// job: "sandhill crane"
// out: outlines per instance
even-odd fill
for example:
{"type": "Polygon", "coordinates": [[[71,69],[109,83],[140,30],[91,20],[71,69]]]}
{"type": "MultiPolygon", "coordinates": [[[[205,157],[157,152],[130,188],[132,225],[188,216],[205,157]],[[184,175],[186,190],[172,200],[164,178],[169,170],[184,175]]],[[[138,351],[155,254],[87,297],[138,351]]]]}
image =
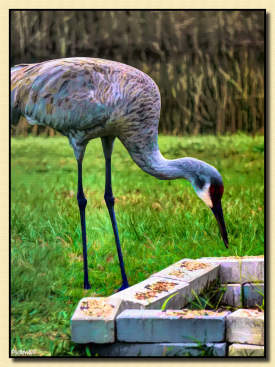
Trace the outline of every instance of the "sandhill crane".
{"type": "Polygon", "coordinates": [[[147,75],[139,70],[127,65],[117,62],[101,59],[81,57],[75,57],[47,61],[33,64],[21,64],[11,68],[11,123],[16,124],[19,120],[20,116],[24,116],[30,124],[35,124],[52,127],[67,137],[73,149],[78,166],[78,188],[77,197],[80,213],[82,236],[84,275],[84,288],[89,289],[86,240],[85,209],[87,202],[83,192],[82,181],[82,163],[87,143],[94,138],[101,137],[105,161],[106,177],[104,198],[110,215],[119,259],[122,278],[121,290],[129,286],[124,266],[114,209],[114,200],[111,182],[111,158],[115,137],[119,138],[136,164],[144,171],[162,180],[182,178],[189,180],[198,195],[214,213],[219,226],[224,243],[228,248],[228,241],[221,203],[224,188],[221,176],[214,167],[200,160],[188,157],[172,160],[165,159],[159,151],[158,142],[158,126],[161,106],[159,90],[154,81],[147,75]]]}

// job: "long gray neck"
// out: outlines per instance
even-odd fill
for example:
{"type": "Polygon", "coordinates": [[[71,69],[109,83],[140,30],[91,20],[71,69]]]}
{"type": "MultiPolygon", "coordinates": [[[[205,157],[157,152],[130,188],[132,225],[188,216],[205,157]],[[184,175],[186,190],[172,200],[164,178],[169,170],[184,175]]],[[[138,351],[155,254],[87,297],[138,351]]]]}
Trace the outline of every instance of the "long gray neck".
{"type": "Polygon", "coordinates": [[[194,158],[188,157],[170,160],[163,157],[159,149],[158,142],[158,137],[156,133],[151,136],[144,136],[134,139],[131,137],[120,136],[119,138],[128,151],[135,163],[145,172],[161,180],[169,180],[181,178],[187,179],[194,186],[198,178],[203,178],[203,176],[211,174],[221,178],[216,168],[203,161],[194,158]]]}
{"type": "Polygon", "coordinates": [[[164,180],[168,180],[180,178],[184,178],[191,182],[192,182],[195,174],[200,162],[202,162],[193,158],[189,158],[189,157],[170,160],[164,158],[157,147],[153,150],[146,150],[146,148],[139,150],[128,149],[127,145],[126,147],[134,161],[142,170],[151,175],[159,179],[164,180]]]}
{"type": "Polygon", "coordinates": [[[181,178],[187,179],[188,181],[192,181],[196,170],[196,160],[188,157],[170,160],[163,157],[159,150],[152,153],[144,166],[139,165],[144,171],[159,179],[166,180],[176,179],[181,178]]]}

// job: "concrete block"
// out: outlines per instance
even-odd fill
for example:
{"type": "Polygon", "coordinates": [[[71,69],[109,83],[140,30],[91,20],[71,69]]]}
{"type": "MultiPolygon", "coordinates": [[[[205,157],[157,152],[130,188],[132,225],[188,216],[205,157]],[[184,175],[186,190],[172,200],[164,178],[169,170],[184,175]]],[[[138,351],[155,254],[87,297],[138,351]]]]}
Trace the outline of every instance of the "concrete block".
{"type": "Polygon", "coordinates": [[[231,256],[233,257],[207,257],[198,259],[199,261],[208,262],[212,264],[220,264],[220,279],[221,283],[235,283],[256,282],[264,282],[264,256],[251,256],[237,257],[231,256]]]}
{"type": "Polygon", "coordinates": [[[182,281],[169,279],[162,277],[150,277],[144,281],[108,297],[110,299],[121,299],[121,304],[119,314],[122,310],[129,309],[160,309],[166,299],[175,293],[176,295],[170,299],[168,303],[169,307],[178,309],[183,307],[192,299],[190,287],[188,283],[182,281]]]}
{"type": "Polygon", "coordinates": [[[240,307],[242,305],[241,285],[239,284],[223,284],[222,286],[226,287],[226,290],[224,294],[221,302],[223,305],[227,305],[236,307],[240,307]]]}
{"type": "Polygon", "coordinates": [[[240,309],[227,316],[226,321],[226,340],[231,343],[238,343],[258,345],[264,345],[264,312],[260,312],[254,309],[240,309]]]}
{"type": "Polygon", "coordinates": [[[173,357],[196,356],[226,356],[226,343],[209,343],[205,344],[191,343],[113,343],[115,344],[95,345],[91,346],[91,352],[98,355],[99,357],[103,356],[114,357],[173,357]]]}
{"type": "Polygon", "coordinates": [[[264,284],[262,283],[255,284],[251,283],[252,284],[244,284],[243,287],[243,301],[244,307],[253,307],[262,305],[263,298],[264,292],[264,284]]]}
{"type": "Polygon", "coordinates": [[[264,257],[255,257],[254,259],[246,258],[243,259],[242,264],[242,268],[241,281],[242,283],[249,282],[253,282],[251,283],[258,282],[264,282],[264,257]]]}
{"type": "Polygon", "coordinates": [[[166,342],[170,343],[187,342],[199,342],[203,343],[212,342],[222,342],[225,338],[225,318],[230,312],[218,312],[202,310],[168,310],[164,312],[157,310],[131,310],[129,309],[122,312],[116,319],[117,333],[117,340],[125,342],[138,342],[142,343],[147,342],[153,343],[157,342],[161,343],[166,342]]]}
{"type": "Polygon", "coordinates": [[[237,344],[237,343],[229,345],[228,356],[232,356],[249,357],[264,356],[264,346],[257,345],[243,344],[237,344]]]}
{"type": "Polygon", "coordinates": [[[183,281],[189,284],[193,292],[194,292],[198,295],[199,294],[214,281],[217,280],[219,272],[219,264],[211,264],[208,262],[205,263],[201,261],[190,259],[183,259],[178,262],[166,268],[159,272],[152,275],[153,278],[157,276],[164,277],[170,279],[183,281]]]}
{"type": "Polygon", "coordinates": [[[103,297],[87,297],[82,299],[81,299],[71,319],[71,337],[73,342],[78,343],[88,343],[92,342],[97,343],[113,343],[115,340],[115,320],[120,304],[120,299],[109,300],[103,297]]]}

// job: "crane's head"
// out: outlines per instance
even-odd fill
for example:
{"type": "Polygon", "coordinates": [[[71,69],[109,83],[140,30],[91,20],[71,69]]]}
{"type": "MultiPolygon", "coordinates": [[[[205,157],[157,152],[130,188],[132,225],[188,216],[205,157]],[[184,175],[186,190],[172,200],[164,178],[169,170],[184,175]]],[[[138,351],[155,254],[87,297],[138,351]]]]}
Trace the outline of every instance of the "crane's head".
{"type": "Polygon", "coordinates": [[[221,176],[217,170],[213,167],[203,162],[204,164],[201,168],[196,174],[193,180],[192,179],[192,184],[197,194],[205,203],[212,211],[218,223],[223,240],[226,247],[228,248],[228,239],[227,232],[224,220],[222,207],[221,202],[222,197],[224,189],[223,182],[221,176]]]}

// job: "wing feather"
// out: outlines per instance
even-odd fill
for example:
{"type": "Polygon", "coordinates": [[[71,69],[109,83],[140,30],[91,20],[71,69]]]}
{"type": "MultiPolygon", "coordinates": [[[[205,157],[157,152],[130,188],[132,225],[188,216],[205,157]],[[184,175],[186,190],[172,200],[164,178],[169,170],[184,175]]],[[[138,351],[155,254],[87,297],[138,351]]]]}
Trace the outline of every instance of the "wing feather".
{"type": "Polygon", "coordinates": [[[95,125],[106,123],[110,110],[103,101],[99,100],[94,92],[95,88],[94,71],[89,64],[77,63],[68,63],[61,59],[37,64],[23,65],[14,66],[11,71],[11,109],[12,120],[16,123],[20,114],[26,117],[30,123],[50,126],[60,131],[66,132],[66,130],[75,129],[81,130],[91,128],[95,125]]]}

